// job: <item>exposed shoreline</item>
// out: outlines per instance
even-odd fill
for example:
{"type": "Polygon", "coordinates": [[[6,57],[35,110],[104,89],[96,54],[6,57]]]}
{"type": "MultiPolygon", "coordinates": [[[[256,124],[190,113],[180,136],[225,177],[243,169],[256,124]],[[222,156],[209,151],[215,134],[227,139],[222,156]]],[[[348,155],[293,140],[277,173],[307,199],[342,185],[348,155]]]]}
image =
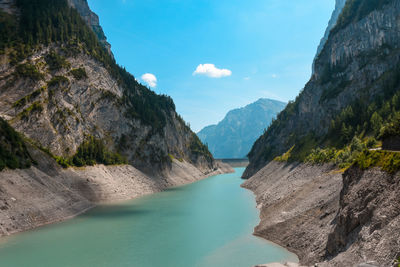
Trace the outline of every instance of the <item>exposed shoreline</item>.
{"type": "Polygon", "coordinates": [[[53,161],[46,157],[40,157],[39,165],[23,170],[3,170],[0,174],[0,238],[46,225],[61,222],[75,217],[101,204],[106,204],[129,200],[159,192],[174,186],[178,186],[198,181],[217,174],[233,172],[232,167],[217,161],[217,168],[209,171],[201,171],[190,163],[174,160],[170,169],[165,171],[157,177],[151,177],[138,170],[130,165],[124,165],[110,166],[98,165],[81,168],[74,168],[62,169],[53,161]]]}
{"type": "MultiPolygon", "coordinates": [[[[362,170],[357,167],[351,167],[343,173],[330,165],[291,164],[278,162],[271,162],[241,185],[256,194],[257,206],[260,211],[260,223],[254,228],[254,235],[264,238],[285,248],[298,256],[301,265],[312,266],[393,266],[394,262],[400,255],[398,249],[400,234],[397,230],[400,226],[399,213],[400,202],[398,198],[400,181],[398,174],[390,174],[377,168],[362,170]]],[[[294,264],[282,265],[278,263],[274,265],[268,264],[259,266],[298,266],[294,264]]]]}

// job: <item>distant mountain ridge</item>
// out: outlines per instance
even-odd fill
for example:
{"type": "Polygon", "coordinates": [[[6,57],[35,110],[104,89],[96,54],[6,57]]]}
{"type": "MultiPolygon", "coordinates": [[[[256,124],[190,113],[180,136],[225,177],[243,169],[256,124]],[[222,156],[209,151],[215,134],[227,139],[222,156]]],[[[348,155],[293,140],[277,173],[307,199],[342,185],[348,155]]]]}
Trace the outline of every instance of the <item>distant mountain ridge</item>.
{"type": "Polygon", "coordinates": [[[208,147],[212,154],[217,158],[244,158],[250,150],[252,145],[257,138],[262,134],[264,130],[276,116],[286,105],[286,103],[275,100],[261,98],[255,102],[248,105],[242,108],[236,109],[229,111],[223,120],[216,125],[211,125],[202,129],[198,134],[203,143],[208,144],[208,147]]]}

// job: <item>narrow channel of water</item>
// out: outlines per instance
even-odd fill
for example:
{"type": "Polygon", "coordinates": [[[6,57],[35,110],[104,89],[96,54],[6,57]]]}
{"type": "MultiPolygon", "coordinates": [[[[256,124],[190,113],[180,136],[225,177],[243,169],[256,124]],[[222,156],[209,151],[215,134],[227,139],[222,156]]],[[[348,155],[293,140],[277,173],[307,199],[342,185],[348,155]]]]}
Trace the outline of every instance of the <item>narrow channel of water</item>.
{"type": "Polygon", "coordinates": [[[175,188],[156,194],[119,204],[100,206],[74,219],[5,238],[0,241],[0,266],[74,266],[126,266],[149,267],[161,266],[166,267],[229,267],[247,267],[262,263],[273,262],[297,261],[297,257],[284,249],[252,235],[253,228],[259,221],[253,193],[240,187],[243,168],[236,168],[236,173],[219,175],[185,186],[175,188]]]}

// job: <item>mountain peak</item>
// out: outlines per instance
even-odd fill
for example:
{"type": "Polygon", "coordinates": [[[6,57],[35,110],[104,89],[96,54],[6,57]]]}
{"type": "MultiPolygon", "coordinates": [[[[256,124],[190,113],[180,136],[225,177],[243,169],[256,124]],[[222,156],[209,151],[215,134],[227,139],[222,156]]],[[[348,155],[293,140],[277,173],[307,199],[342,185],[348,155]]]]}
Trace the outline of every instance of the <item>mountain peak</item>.
{"type": "Polygon", "coordinates": [[[211,125],[203,128],[198,134],[199,137],[204,143],[208,144],[210,150],[215,158],[245,158],[256,138],[261,135],[263,131],[270,123],[275,116],[285,107],[286,103],[275,100],[263,98],[261,98],[256,101],[241,108],[234,109],[228,112],[224,119],[216,125],[211,125]]]}

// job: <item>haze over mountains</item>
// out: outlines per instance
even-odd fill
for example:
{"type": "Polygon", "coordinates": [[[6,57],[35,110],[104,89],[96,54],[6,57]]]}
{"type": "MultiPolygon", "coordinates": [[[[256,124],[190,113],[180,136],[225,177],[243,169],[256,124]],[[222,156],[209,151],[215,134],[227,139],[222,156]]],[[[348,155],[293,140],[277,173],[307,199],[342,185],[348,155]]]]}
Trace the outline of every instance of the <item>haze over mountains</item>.
{"type": "Polygon", "coordinates": [[[255,140],[262,134],[264,130],[276,116],[286,105],[286,103],[270,99],[261,98],[255,102],[248,105],[242,108],[235,109],[228,112],[224,119],[216,125],[211,125],[202,129],[198,134],[203,143],[207,144],[210,151],[215,158],[244,158],[250,150],[255,140]]]}

